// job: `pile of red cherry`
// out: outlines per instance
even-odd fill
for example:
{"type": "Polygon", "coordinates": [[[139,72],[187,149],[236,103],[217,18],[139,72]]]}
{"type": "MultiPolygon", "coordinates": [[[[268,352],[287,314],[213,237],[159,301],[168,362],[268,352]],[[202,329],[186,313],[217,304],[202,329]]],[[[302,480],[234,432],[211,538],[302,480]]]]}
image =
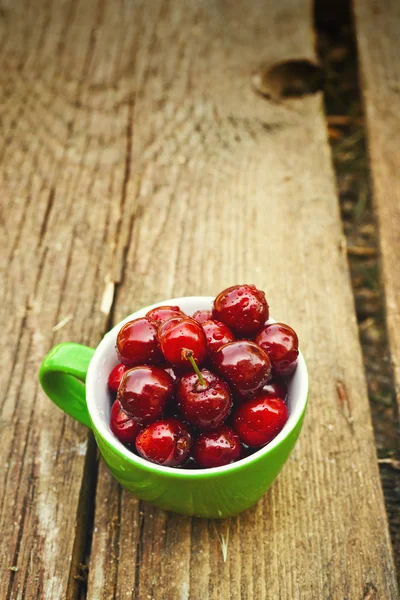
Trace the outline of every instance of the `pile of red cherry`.
{"type": "Polygon", "coordinates": [[[286,378],[292,374],[297,366],[298,340],[295,330],[282,323],[267,324],[269,309],[264,293],[252,285],[238,285],[226,289],[217,296],[211,310],[199,310],[190,318],[176,306],[163,306],[150,310],[145,316],[126,323],[118,333],[116,348],[120,362],[109,375],[108,386],[115,400],[111,410],[110,427],[115,436],[130,449],[151,462],[170,467],[179,466],[205,468],[222,466],[238,460],[253,451],[269,443],[282,429],[288,418],[286,378]]]}

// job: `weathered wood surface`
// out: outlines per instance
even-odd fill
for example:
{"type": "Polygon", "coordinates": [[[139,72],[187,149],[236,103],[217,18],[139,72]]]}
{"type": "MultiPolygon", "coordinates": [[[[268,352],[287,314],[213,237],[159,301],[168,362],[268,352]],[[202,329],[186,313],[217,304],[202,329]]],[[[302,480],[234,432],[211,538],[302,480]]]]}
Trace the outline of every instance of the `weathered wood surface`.
{"type": "Polygon", "coordinates": [[[273,315],[294,325],[299,331],[311,376],[310,408],[299,444],[276,484],[258,505],[240,517],[221,522],[204,521],[167,514],[135,500],[115,484],[101,463],[99,475],[87,597],[91,600],[132,598],[177,599],[390,599],[398,597],[375,451],[346,259],[320,96],[294,101],[289,109],[254,94],[249,77],[260,62],[314,57],[311,6],[310,0],[273,2],[119,2],[14,3],[3,3],[0,58],[2,135],[0,185],[6,286],[2,290],[2,388],[5,392],[1,415],[1,464],[5,468],[2,486],[0,598],[71,599],[85,531],[74,531],[87,496],[86,476],[94,467],[94,456],[87,456],[84,474],[87,432],[53,408],[37,387],[36,374],[41,358],[54,342],[68,339],[95,345],[106,328],[141,305],[181,294],[211,294],[234,282],[252,281],[267,291],[273,315]],[[68,321],[56,332],[53,326],[68,321]]]}
{"type": "Polygon", "coordinates": [[[54,343],[72,338],[95,346],[107,328],[108,316],[100,311],[106,276],[120,265],[127,222],[122,220],[127,175],[126,148],[127,100],[106,86],[99,91],[95,80],[105,82],[109,65],[95,58],[94,35],[101,8],[83,3],[17,3],[11,0],[1,4],[0,88],[1,146],[0,193],[2,213],[1,254],[2,280],[0,305],[2,332],[0,380],[2,389],[0,461],[1,468],[0,557],[0,599],[23,598],[61,600],[74,595],[77,587],[73,578],[78,572],[77,562],[83,541],[75,526],[82,522],[78,510],[80,492],[85,493],[83,476],[88,432],[55,409],[38,389],[37,374],[41,359],[54,343]],[[53,332],[53,327],[68,320],[63,328],[53,332]],[[114,103],[120,104],[117,114],[114,103]]]}
{"type": "Polygon", "coordinates": [[[132,192],[138,207],[123,282],[118,291],[115,320],[150,300],[182,294],[214,292],[233,281],[253,280],[268,291],[273,313],[295,324],[300,331],[311,372],[312,388],[309,418],[297,452],[271,493],[253,510],[239,518],[218,524],[172,516],[137,503],[112,483],[106,469],[101,465],[96,505],[96,515],[89,580],[89,598],[137,597],[164,598],[361,598],[376,588],[381,597],[397,597],[376,466],[358,342],[320,97],[294,103],[292,111],[269,103],[253,94],[248,77],[260,61],[313,56],[310,4],[285,2],[283,6],[230,4],[217,9],[212,2],[188,9],[187,3],[152,4],[153,15],[144,17],[136,5],[128,21],[152,22],[152,45],[142,36],[138,42],[139,57],[131,77],[140,81],[136,102],[132,154],[132,192]],[[140,79],[146,63],[152,66],[147,80],[140,79]],[[222,534],[227,545],[226,563],[220,544],[222,534]]]}
{"type": "Polygon", "coordinates": [[[400,4],[396,2],[377,3],[372,0],[354,0],[354,6],[356,31],[362,80],[362,90],[365,108],[375,206],[378,220],[382,270],[382,276],[385,293],[386,316],[391,355],[395,378],[397,398],[400,407],[400,184],[399,180],[400,166],[400,71],[399,44],[400,20],[400,4]]]}

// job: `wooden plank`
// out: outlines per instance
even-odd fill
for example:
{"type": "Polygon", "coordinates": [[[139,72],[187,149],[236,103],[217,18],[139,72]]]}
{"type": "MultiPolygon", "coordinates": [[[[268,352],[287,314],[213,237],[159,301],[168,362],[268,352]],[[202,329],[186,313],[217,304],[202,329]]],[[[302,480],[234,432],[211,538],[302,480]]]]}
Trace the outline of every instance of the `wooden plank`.
{"type": "Polygon", "coordinates": [[[131,115],[130,165],[126,178],[126,194],[136,211],[133,226],[126,229],[126,267],[116,295],[115,322],[141,305],[179,295],[215,293],[232,282],[253,282],[267,291],[274,317],[290,322],[299,331],[311,378],[310,408],[299,444],[276,484],[256,506],[239,517],[220,522],[198,520],[167,514],[137,501],[115,485],[104,466],[100,466],[88,590],[89,600],[118,598],[179,599],[245,599],[398,598],[394,569],[377,465],[357,328],[320,95],[291,102],[290,108],[258,97],[251,88],[250,75],[260,62],[299,58],[315,58],[310,1],[195,3],[153,1],[149,3],[129,2],[116,12],[113,4],[104,2],[102,23],[96,28],[96,60],[105,60],[112,47],[127,67],[116,79],[99,78],[98,88],[116,85],[130,99],[131,115]]]}
{"type": "Polygon", "coordinates": [[[1,146],[0,192],[2,213],[1,258],[2,279],[0,308],[3,342],[0,347],[2,400],[0,416],[1,433],[0,524],[0,599],[29,599],[62,600],[76,597],[78,564],[87,533],[76,529],[84,523],[83,509],[87,500],[87,478],[94,467],[93,453],[85,463],[88,430],[65,417],[38,390],[37,374],[41,360],[54,343],[70,339],[95,346],[107,328],[108,314],[102,299],[107,279],[112,279],[124,250],[122,212],[129,218],[132,208],[124,206],[126,173],[128,105],[117,89],[108,87],[98,92],[97,79],[114,78],[113,70],[122,67],[122,60],[115,66],[113,54],[108,60],[96,61],[95,29],[101,17],[101,5],[81,3],[15,2],[2,3],[1,15],[0,84],[1,146]]]}
{"type": "Polygon", "coordinates": [[[354,0],[355,20],[362,80],[362,91],[365,107],[375,207],[378,221],[381,258],[381,269],[385,295],[386,320],[396,387],[397,400],[400,407],[400,215],[400,184],[398,178],[400,167],[400,61],[398,47],[400,24],[400,4],[395,2],[385,2],[379,5],[372,0],[354,0]]]}

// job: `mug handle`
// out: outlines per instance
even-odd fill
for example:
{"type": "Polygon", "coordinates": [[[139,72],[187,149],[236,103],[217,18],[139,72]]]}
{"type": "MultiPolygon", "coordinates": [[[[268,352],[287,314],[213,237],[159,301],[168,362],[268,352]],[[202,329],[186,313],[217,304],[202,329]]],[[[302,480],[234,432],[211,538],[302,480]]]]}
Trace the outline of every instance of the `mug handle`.
{"type": "Polygon", "coordinates": [[[89,364],[95,352],[93,348],[74,343],[64,343],[54,346],[43,360],[39,373],[39,381],[44,391],[49,398],[66,413],[81,423],[90,428],[91,426],[86,400],[85,380],[89,364]]]}

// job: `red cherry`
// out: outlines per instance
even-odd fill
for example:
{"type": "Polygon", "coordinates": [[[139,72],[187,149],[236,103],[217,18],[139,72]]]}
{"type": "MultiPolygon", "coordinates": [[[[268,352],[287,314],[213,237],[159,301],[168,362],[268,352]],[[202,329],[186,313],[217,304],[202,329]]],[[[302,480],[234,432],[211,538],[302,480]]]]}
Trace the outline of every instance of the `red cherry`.
{"type": "Polygon", "coordinates": [[[286,383],[282,380],[278,379],[271,380],[264,386],[262,391],[271,396],[277,397],[285,401],[287,397],[288,391],[286,383]]]}
{"type": "Polygon", "coordinates": [[[158,325],[172,318],[179,316],[185,316],[185,315],[178,306],[171,306],[165,305],[167,306],[163,306],[157,307],[152,309],[146,313],[146,317],[156,322],[158,325]]]}
{"type": "Polygon", "coordinates": [[[125,324],[118,333],[116,347],[118,356],[121,362],[127,366],[131,367],[146,363],[151,364],[156,364],[162,361],[162,356],[157,336],[157,327],[155,323],[145,317],[136,319],[125,324]]]}
{"type": "Polygon", "coordinates": [[[119,388],[117,397],[125,411],[138,422],[142,424],[147,424],[162,417],[163,411],[166,405],[173,395],[174,389],[174,382],[170,375],[164,370],[158,367],[150,366],[138,366],[127,371],[122,380],[119,388]]]}
{"type": "Polygon", "coordinates": [[[161,349],[166,360],[174,366],[186,369],[190,368],[190,365],[185,357],[185,351],[191,351],[195,360],[198,365],[202,363],[206,357],[207,353],[207,341],[202,326],[193,319],[189,317],[178,317],[169,320],[159,326],[158,335],[161,349]]]}
{"type": "Polygon", "coordinates": [[[198,322],[199,324],[203,324],[204,322],[212,319],[212,311],[210,310],[197,310],[192,316],[192,318],[198,322]]]}
{"type": "Polygon", "coordinates": [[[235,341],[235,336],[228,327],[224,324],[218,321],[208,320],[203,323],[202,326],[205,333],[207,339],[208,349],[210,353],[216,352],[219,348],[225,344],[230,342],[235,341]]]}
{"type": "Polygon", "coordinates": [[[298,337],[294,330],[289,326],[282,323],[272,323],[265,326],[256,338],[256,342],[269,356],[272,366],[273,373],[280,376],[288,376],[292,374],[296,368],[298,355],[298,337]]]}
{"type": "Polygon", "coordinates": [[[289,414],[288,409],[285,403],[282,399],[262,393],[257,397],[242,404],[237,410],[233,420],[233,426],[243,443],[251,447],[261,447],[273,440],[282,429],[288,418],[289,414]]]}
{"type": "Polygon", "coordinates": [[[197,464],[201,467],[205,468],[209,468],[221,466],[229,464],[239,459],[241,451],[240,440],[237,434],[230,427],[224,426],[214,431],[200,434],[194,444],[193,454],[197,464]]]}
{"type": "Polygon", "coordinates": [[[124,444],[134,444],[136,437],[140,430],[140,425],[122,409],[120,401],[116,400],[113,404],[111,409],[110,424],[110,428],[113,434],[124,444]]]}
{"type": "Polygon", "coordinates": [[[124,364],[120,363],[115,367],[112,370],[109,375],[108,382],[108,387],[113,393],[117,393],[119,386],[123,376],[127,370],[127,368],[124,364]]]}
{"type": "Polygon", "coordinates": [[[264,292],[258,289],[253,285],[237,285],[228,288],[220,293],[216,298],[214,302],[213,318],[224,323],[237,335],[241,337],[250,337],[256,334],[264,324],[269,315],[269,311],[264,292]]]}
{"type": "Polygon", "coordinates": [[[187,427],[176,418],[168,419],[157,421],[149,425],[137,436],[136,443],[136,450],[142,457],[152,462],[162,465],[172,467],[180,465],[184,463],[189,455],[192,443],[192,437],[187,427]]]}
{"type": "Polygon", "coordinates": [[[253,342],[244,340],[227,343],[211,356],[217,371],[226,379],[236,393],[243,398],[248,398],[254,396],[267,382],[270,376],[271,368],[270,362],[266,353],[258,346],[253,342]]]}
{"type": "Polygon", "coordinates": [[[213,429],[222,424],[229,414],[232,404],[231,394],[228,386],[223,380],[207,369],[202,369],[200,373],[203,381],[200,382],[197,373],[192,373],[186,374],[179,380],[177,388],[177,403],[186,421],[195,426],[202,429],[213,429]]]}

